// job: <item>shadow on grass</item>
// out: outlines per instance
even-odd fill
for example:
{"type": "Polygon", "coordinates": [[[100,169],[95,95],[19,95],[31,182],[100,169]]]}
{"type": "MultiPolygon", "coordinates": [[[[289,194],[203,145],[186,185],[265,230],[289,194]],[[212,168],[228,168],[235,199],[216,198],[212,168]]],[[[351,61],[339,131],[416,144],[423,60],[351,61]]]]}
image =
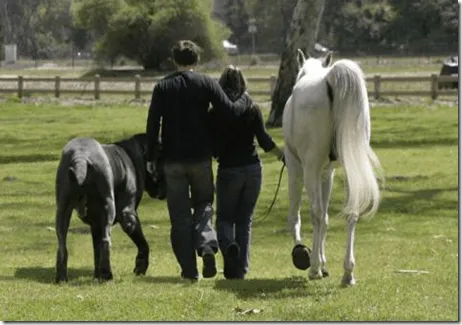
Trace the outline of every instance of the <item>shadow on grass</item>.
{"type": "Polygon", "coordinates": [[[402,213],[421,214],[427,215],[436,213],[443,210],[452,210],[457,211],[458,207],[457,187],[449,188],[432,189],[410,190],[405,190],[389,187],[386,190],[393,193],[399,193],[402,195],[395,197],[384,197],[380,204],[380,212],[402,213]],[[440,198],[436,198],[436,196],[445,192],[454,192],[454,199],[440,198]]]}
{"type": "Polygon", "coordinates": [[[275,279],[257,279],[235,280],[216,280],[215,289],[234,292],[239,298],[262,298],[281,299],[297,297],[307,297],[311,296],[316,297],[330,295],[335,290],[334,286],[329,287],[329,285],[320,287],[311,285],[309,280],[304,277],[297,276],[295,277],[291,277],[275,279]]]}
{"type": "MultiPolygon", "coordinates": [[[[47,196],[54,195],[55,191],[54,187],[42,189],[41,187],[40,191],[37,187],[27,186],[23,186],[20,190],[16,190],[13,192],[9,191],[4,193],[0,193],[0,196],[9,197],[17,197],[32,196],[36,197],[41,196],[47,196]]],[[[39,185],[46,184],[43,182],[34,182],[18,180],[23,184],[32,185],[39,185]]]]}
{"type": "Polygon", "coordinates": [[[20,163],[37,162],[43,162],[59,160],[59,155],[53,154],[32,154],[28,155],[1,155],[0,158],[0,164],[20,163]]]}
{"type": "MultiPolygon", "coordinates": [[[[38,266],[34,267],[20,267],[16,269],[14,276],[15,278],[20,279],[34,281],[41,283],[54,283],[55,279],[55,272],[56,272],[54,267],[45,267],[38,266]]],[[[68,268],[68,279],[71,280],[80,277],[88,277],[92,280],[93,274],[93,270],[88,268],[68,268]]]]}
{"type": "Polygon", "coordinates": [[[387,140],[381,141],[375,141],[371,140],[371,146],[375,149],[380,148],[380,149],[403,148],[401,149],[416,147],[439,146],[457,146],[457,138],[432,139],[407,140],[406,141],[407,137],[403,136],[402,139],[404,140],[385,141],[387,140]]]}
{"type": "MultiPolygon", "coordinates": [[[[50,205],[47,203],[27,202],[8,202],[4,203],[0,203],[0,207],[2,211],[11,209],[12,210],[21,209],[19,210],[32,209],[44,209],[48,207],[50,205]]],[[[16,218],[20,219],[23,217],[18,217],[16,218]]],[[[1,198],[4,195],[0,195],[1,198]]],[[[23,196],[27,196],[27,193],[26,195],[23,196]]]]}
{"type": "Polygon", "coordinates": [[[142,281],[149,283],[153,283],[166,284],[168,283],[173,284],[181,284],[190,285],[193,283],[189,281],[184,279],[183,279],[178,275],[176,276],[143,276],[136,278],[142,281]]]}

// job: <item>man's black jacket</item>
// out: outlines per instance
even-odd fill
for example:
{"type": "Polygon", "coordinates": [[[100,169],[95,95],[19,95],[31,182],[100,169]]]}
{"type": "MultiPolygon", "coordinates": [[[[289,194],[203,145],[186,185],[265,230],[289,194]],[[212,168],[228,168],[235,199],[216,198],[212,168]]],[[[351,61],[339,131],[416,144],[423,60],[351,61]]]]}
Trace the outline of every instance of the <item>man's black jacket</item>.
{"type": "Polygon", "coordinates": [[[180,71],[167,76],[156,85],[154,89],[148,115],[146,133],[148,138],[147,157],[149,161],[154,161],[158,139],[161,117],[162,121],[161,139],[163,159],[167,162],[179,162],[198,161],[209,159],[212,153],[208,112],[211,103],[223,117],[232,119],[244,114],[251,105],[251,99],[246,93],[235,102],[230,101],[218,83],[208,76],[191,71],[180,71]]]}

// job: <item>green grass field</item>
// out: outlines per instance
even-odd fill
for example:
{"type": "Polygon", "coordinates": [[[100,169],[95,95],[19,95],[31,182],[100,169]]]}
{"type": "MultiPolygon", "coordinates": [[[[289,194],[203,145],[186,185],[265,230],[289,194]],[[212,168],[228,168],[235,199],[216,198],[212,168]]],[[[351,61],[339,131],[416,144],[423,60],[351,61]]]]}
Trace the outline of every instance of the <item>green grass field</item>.
{"type": "MultiPolygon", "coordinates": [[[[48,104],[21,104],[10,100],[0,104],[0,197],[0,307],[0,319],[6,321],[82,321],[86,320],[205,321],[458,321],[458,108],[433,104],[422,106],[375,106],[372,110],[372,144],[385,170],[386,180],[380,209],[373,219],[359,223],[356,232],[356,287],[340,288],[346,239],[346,222],[334,216],[341,210],[344,196],[342,170],[337,171],[330,208],[330,219],[326,247],[330,277],[317,281],[308,281],[306,272],[295,269],[291,262],[292,237],[284,230],[288,207],[287,176],[285,172],[277,202],[267,219],[254,225],[251,258],[251,270],[246,280],[226,281],[220,272],[215,279],[202,279],[196,284],[184,283],[179,277],[179,269],[169,243],[169,224],[166,203],[145,197],[139,209],[140,216],[151,250],[150,267],[146,276],[137,278],[132,274],[136,249],[118,225],[113,228],[112,264],[115,280],[106,284],[99,284],[92,279],[93,264],[91,237],[87,227],[74,216],[71,223],[68,239],[69,257],[69,283],[61,285],[54,284],[54,268],[57,243],[54,228],[55,203],[54,194],[54,179],[61,149],[70,138],[77,136],[91,136],[103,142],[114,141],[144,130],[148,105],[109,105],[102,103],[83,106],[72,106],[48,104]],[[430,273],[418,274],[397,273],[403,269],[423,270],[430,273]],[[240,314],[240,310],[255,309],[260,313],[240,314]]],[[[254,218],[260,220],[273,197],[278,179],[280,165],[273,156],[262,153],[264,168],[264,183],[254,218]]],[[[306,244],[311,246],[311,225],[306,200],[302,210],[303,235],[306,244]]],[[[271,129],[271,133],[278,144],[283,144],[281,129],[271,129]]],[[[222,268],[221,258],[218,254],[218,269],[222,268]]]]}

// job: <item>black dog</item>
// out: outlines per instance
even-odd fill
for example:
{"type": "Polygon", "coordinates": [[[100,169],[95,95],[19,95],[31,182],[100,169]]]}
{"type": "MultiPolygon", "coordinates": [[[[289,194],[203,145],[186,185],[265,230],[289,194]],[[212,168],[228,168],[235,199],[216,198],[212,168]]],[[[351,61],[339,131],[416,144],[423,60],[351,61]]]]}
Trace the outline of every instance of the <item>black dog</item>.
{"type": "Polygon", "coordinates": [[[145,275],[149,264],[149,247],[143,233],[137,213],[137,209],[145,190],[152,198],[158,198],[163,196],[165,184],[151,176],[146,170],[146,160],[145,155],[147,142],[145,134],[138,134],[128,139],[112,144],[101,144],[92,138],[75,138],[68,142],[63,150],[56,177],[56,231],[58,239],[58,247],[56,267],[56,282],[67,281],[67,264],[68,254],[66,244],[66,239],[72,211],[76,209],[83,222],[90,225],[93,242],[94,258],[94,276],[100,280],[112,280],[110,261],[111,228],[115,223],[120,222],[122,228],[137,246],[138,251],[133,272],[137,275],[145,275]]]}

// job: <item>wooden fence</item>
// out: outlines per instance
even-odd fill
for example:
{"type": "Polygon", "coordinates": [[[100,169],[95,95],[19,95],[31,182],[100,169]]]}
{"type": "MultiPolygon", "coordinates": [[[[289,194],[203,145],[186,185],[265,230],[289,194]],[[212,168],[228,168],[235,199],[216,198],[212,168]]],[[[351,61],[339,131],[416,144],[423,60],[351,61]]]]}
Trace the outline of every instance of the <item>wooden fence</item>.
{"type": "MultiPolygon", "coordinates": [[[[142,95],[151,95],[153,85],[162,78],[150,78],[137,76],[129,78],[107,77],[102,77],[95,75],[94,77],[80,78],[65,78],[57,76],[53,78],[37,77],[26,77],[20,76],[12,78],[0,78],[0,93],[16,93],[19,98],[35,93],[53,94],[57,99],[63,94],[82,94],[91,92],[95,99],[100,99],[102,94],[134,95],[134,99],[140,99],[142,95]],[[76,89],[65,88],[61,85],[65,83],[70,84],[85,84],[84,88],[76,89]],[[36,83],[41,82],[40,87],[32,88],[26,87],[27,83],[36,83]],[[114,85],[124,83],[124,89],[116,89],[114,85]],[[100,83],[110,83],[110,87],[106,88],[102,88],[100,83]],[[149,89],[143,89],[142,85],[150,86],[149,89]],[[90,89],[85,88],[91,84],[94,86],[90,89]]],[[[448,89],[440,87],[440,84],[450,84],[458,82],[458,76],[440,76],[435,73],[430,76],[382,76],[378,75],[367,77],[368,89],[369,96],[377,99],[387,96],[428,96],[434,99],[441,95],[458,96],[458,89],[448,89]],[[388,83],[400,84],[413,83],[421,83],[428,82],[428,88],[407,90],[399,89],[382,90],[382,85],[388,83]]],[[[273,75],[269,77],[255,77],[247,78],[249,85],[250,91],[252,95],[260,95],[271,96],[276,82],[276,77],[273,75]],[[267,86],[251,89],[255,83],[266,83],[267,86]]]]}

